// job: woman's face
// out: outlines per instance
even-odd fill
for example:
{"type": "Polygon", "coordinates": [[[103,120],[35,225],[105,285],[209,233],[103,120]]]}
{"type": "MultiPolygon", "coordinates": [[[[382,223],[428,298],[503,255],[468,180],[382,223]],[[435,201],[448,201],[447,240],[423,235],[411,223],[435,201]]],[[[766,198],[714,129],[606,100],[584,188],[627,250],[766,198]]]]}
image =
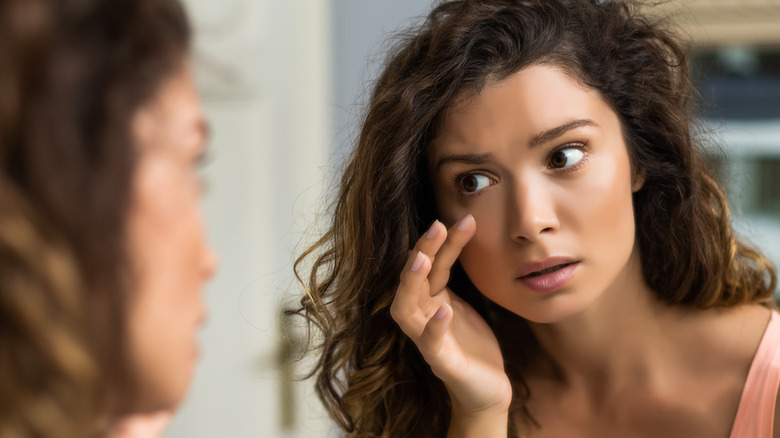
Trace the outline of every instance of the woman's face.
{"type": "Polygon", "coordinates": [[[204,187],[198,169],[207,138],[207,131],[201,107],[188,69],[183,68],[163,83],[155,97],[138,111],[132,123],[139,156],[133,180],[131,210],[128,226],[129,252],[134,271],[134,289],[131,293],[128,322],[130,357],[133,383],[139,398],[134,404],[135,411],[148,411],[171,408],[180,402],[190,382],[198,354],[197,331],[206,316],[200,291],[204,282],[212,276],[216,266],[216,259],[205,239],[203,218],[199,206],[204,187]]]}
{"type": "Polygon", "coordinates": [[[535,65],[526,68],[502,81],[485,87],[479,95],[456,105],[448,111],[431,149],[430,161],[438,210],[446,224],[451,224],[469,212],[475,217],[477,232],[462,252],[459,261],[474,284],[488,299],[534,322],[556,322],[586,310],[606,291],[637,286],[642,276],[635,244],[632,193],[641,186],[641,180],[633,178],[618,117],[596,92],[586,89],[561,70],[551,66],[535,65]]]}

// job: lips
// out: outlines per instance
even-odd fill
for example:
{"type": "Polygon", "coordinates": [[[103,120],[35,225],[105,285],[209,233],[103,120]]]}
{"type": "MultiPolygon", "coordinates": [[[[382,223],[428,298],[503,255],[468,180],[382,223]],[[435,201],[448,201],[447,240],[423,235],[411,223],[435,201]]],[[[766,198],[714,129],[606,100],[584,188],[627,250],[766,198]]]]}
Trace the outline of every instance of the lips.
{"type": "Polygon", "coordinates": [[[579,265],[579,261],[570,258],[558,257],[554,257],[541,262],[524,265],[518,272],[517,280],[524,284],[527,288],[539,293],[548,293],[562,288],[574,275],[579,265]]]}
{"type": "Polygon", "coordinates": [[[578,263],[578,260],[568,257],[553,257],[540,262],[534,262],[523,265],[516,273],[516,278],[520,279],[524,277],[531,277],[543,275],[559,270],[573,264],[578,263]]]}

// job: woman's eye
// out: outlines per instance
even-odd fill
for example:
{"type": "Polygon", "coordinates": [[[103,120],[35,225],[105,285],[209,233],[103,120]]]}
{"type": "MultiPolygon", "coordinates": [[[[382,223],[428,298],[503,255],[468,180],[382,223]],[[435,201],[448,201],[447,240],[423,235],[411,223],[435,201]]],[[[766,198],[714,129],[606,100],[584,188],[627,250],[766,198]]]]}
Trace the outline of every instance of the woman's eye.
{"type": "Polygon", "coordinates": [[[459,183],[460,188],[464,193],[468,194],[472,194],[480,191],[490,186],[491,184],[491,180],[488,176],[479,174],[467,174],[460,178],[459,183]]]}
{"type": "Polygon", "coordinates": [[[560,169],[569,167],[576,164],[582,160],[584,153],[580,148],[565,148],[554,152],[550,158],[550,166],[553,168],[560,169]]]}
{"type": "Polygon", "coordinates": [[[206,191],[208,186],[205,174],[205,167],[211,162],[211,156],[207,151],[203,151],[197,155],[191,164],[191,169],[192,175],[198,187],[198,189],[202,194],[206,191]]]}

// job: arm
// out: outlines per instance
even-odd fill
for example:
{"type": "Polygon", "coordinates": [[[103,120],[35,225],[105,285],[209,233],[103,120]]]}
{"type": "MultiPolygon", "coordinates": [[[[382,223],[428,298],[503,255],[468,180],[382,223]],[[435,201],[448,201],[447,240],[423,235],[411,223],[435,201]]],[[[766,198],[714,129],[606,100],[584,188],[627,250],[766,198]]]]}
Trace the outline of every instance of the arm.
{"type": "Polygon", "coordinates": [[[447,438],[489,438],[494,437],[499,438],[503,438],[507,437],[508,411],[491,413],[487,413],[477,416],[458,413],[457,409],[453,409],[452,418],[448,432],[447,438]]]}

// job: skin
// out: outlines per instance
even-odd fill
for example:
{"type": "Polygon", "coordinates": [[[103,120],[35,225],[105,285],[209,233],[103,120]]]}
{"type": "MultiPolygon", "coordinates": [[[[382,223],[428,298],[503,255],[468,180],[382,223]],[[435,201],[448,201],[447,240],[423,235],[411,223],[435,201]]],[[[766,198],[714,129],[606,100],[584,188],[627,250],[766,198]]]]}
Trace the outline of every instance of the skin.
{"type": "Polygon", "coordinates": [[[609,288],[617,290],[646,288],[641,280],[638,252],[634,245],[632,192],[641,187],[641,179],[633,184],[628,156],[617,117],[605,103],[558,71],[545,67],[531,67],[502,82],[486,88],[480,95],[450,110],[433,147],[434,189],[440,214],[447,224],[471,212],[480,228],[460,255],[460,261],[475,286],[493,301],[531,321],[551,323],[579,314],[609,288]],[[573,279],[555,293],[537,293],[526,288],[516,277],[526,264],[545,260],[555,256],[570,257],[579,262],[573,279]],[[567,131],[539,143],[535,137],[557,127],[569,127],[567,131]],[[462,186],[475,183],[477,190],[467,193],[462,186]],[[551,159],[563,159],[562,168],[554,167],[551,159]]]}
{"type": "Polygon", "coordinates": [[[699,437],[728,436],[748,369],[769,317],[769,310],[758,305],[706,311],[667,307],[656,300],[643,278],[636,241],[631,193],[642,188],[642,176],[632,171],[617,115],[599,95],[551,65],[532,65],[504,80],[489,84],[477,95],[449,108],[430,151],[431,174],[442,223],[436,222],[411,253],[391,310],[394,319],[413,341],[449,391],[454,409],[448,436],[506,436],[508,421],[515,421],[522,434],[537,437],[699,437]],[[450,267],[458,257],[470,279],[486,297],[528,320],[541,348],[525,375],[532,394],[528,409],[543,428],[537,429],[507,415],[511,391],[496,338],[482,319],[446,287],[450,267]],[[561,256],[574,263],[570,279],[542,293],[518,278],[533,263],[561,256]]]}
{"type": "MultiPolygon", "coordinates": [[[[137,398],[134,402],[133,413],[140,414],[172,410],[181,402],[192,378],[198,354],[197,333],[206,316],[201,291],[203,286],[216,270],[216,258],[206,240],[200,201],[205,187],[199,172],[199,164],[204,153],[207,136],[203,113],[189,70],[183,67],[163,83],[156,96],[136,113],[133,124],[139,156],[133,182],[131,206],[127,232],[130,259],[134,269],[134,287],[129,306],[128,326],[130,355],[137,398]]],[[[159,416],[154,415],[150,424],[159,424],[159,416]]]]}

